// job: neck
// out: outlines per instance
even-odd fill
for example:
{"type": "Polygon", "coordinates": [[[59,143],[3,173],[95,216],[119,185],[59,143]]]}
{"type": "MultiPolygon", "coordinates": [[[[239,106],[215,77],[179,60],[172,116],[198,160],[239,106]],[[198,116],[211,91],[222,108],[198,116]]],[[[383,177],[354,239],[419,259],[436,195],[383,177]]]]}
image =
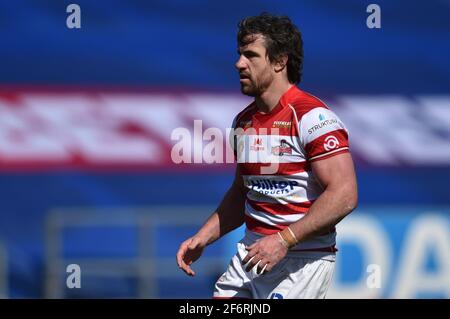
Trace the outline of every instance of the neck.
{"type": "Polygon", "coordinates": [[[271,85],[261,95],[256,97],[255,100],[257,106],[260,112],[265,113],[269,113],[275,108],[279,101],[281,97],[293,84],[289,83],[286,79],[282,81],[273,81],[271,85]]]}

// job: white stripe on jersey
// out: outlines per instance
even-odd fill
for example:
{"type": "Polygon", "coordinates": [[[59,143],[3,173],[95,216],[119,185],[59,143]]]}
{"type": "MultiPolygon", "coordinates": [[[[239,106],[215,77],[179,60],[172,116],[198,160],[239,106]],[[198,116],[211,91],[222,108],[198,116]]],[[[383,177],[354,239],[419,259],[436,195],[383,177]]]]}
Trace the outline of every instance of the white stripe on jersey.
{"type": "Polygon", "coordinates": [[[312,160],[326,156],[329,156],[331,154],[342,151],[343,150],[347,150],[350,148],[346,147],[342,147],[335,150],[331,151],[330,151],[324,154],[318,155],[310,158],[310,160],[312,160]]]}
{"type": "Polygon", "coordinates": [[[302,218],[305,214],[299,214],[279,215],[275,215],[264,212],[258,211],[252,208],[250,204],[246,200],[245,207],[245,214],[259,221],[268,225],[274,226],[279,225],[288,225],[297,221],[302,218]]]}

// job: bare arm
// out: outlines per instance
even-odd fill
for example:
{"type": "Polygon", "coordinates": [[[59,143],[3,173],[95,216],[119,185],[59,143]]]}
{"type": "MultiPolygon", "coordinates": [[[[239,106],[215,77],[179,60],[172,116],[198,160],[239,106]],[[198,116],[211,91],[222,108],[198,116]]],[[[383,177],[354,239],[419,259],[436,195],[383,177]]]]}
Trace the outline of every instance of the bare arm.
{"type": "Polygon", "coordinates": [[[243,224],[244,220],[245,199],[247,191],[243,183],[243,180],[238,168],[236,168],[236,175],[233,183],[227,192],[216,210],[208,219],[195,236],[200,238],[202,242],[205,246],[212,243],[229,232],[237,228],[243,224]]]}
{"type": "Polygon", "coordinates": [[[324,192],[320,195],[310,208],[308,214],[298,221],[289,226],[294,233],[298,241],[304,241],[328,231],[353,210],[357,205],[357,183],[352,159],[350,153],[344,153],[324,160],[316,161],[311,163],[312,170],[316,178],[324,188],[324,192]]]}
{"type": "MultiPolygon", "coordinates": [[[[289,226],[292,231],[299,242],[306,240],[321,234],[329,230],[353,210],[357,204],[357,187],[355,174],[350,153],[344,153],[319,161],[311,163],[312,170],[320,184],[324,187],[324,191],[316,200],[310,208],[308,212],[303,218],[289,226]]],[[[274,234],[262,238],[247,248],[248,253],[241,263],[247,264],[246,271],[250,271],[253,267],[257,265],[257,272],[269,271],[287,254],[288,248],[287,242],[280,241],[280,234],[274,234]]]]}
{"type": "Polygon", "coordinates": [[[242,225],[244,221],[245,200],[247,191],[243,183],[244,182],[237,166],[235,178],[233,183],[227,192],[216,210],[194,236],[183,242],[180,247],[177,254],[177,262],[179,267],[189,275],[193,276],[195,273],[189,266],[201,256],[204,248],[226,234],[242,225]]]}

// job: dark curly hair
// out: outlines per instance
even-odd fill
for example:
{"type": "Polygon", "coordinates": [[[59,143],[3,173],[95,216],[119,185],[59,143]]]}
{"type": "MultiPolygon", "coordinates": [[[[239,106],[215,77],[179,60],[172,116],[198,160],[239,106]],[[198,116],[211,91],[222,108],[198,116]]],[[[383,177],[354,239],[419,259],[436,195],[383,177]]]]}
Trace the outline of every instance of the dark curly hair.
{"type": "Polygon", "coordinates": [[[239,29],[237,37],[239,46],[244,46],[252,42],[252,38],[246,36],[260,34],[264,36],[267,53],[268,57],[271,62],[277,61],[283,55],[288,55],[287,67],[288,79],[290,83],[298,84],[301,80],[303,60],[303,43],[301,34],[298,29],[287,16],[277,16],[264,12],[257,16],[250,16],[240,21],[238,25],[239,29]]]}

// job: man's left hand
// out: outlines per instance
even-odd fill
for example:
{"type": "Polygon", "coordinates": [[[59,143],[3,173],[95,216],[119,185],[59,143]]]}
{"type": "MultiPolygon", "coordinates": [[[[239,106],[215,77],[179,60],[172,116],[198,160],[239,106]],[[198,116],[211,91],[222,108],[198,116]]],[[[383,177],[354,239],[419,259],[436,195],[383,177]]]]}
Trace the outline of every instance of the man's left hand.
{"type": "Polygon", "coordinates": [[[278,235],[274,234],[262,238],[257,241],[250,246],[246,247],[248,253],[244,259],[243,258],[242,264],[247,264],[246,269],[247,272],[251,271],[251,269],[257,264],[257,274],[265,273],[270,272],[277,263],[286,256],[288,249],[282,244],[278,235]]]}

